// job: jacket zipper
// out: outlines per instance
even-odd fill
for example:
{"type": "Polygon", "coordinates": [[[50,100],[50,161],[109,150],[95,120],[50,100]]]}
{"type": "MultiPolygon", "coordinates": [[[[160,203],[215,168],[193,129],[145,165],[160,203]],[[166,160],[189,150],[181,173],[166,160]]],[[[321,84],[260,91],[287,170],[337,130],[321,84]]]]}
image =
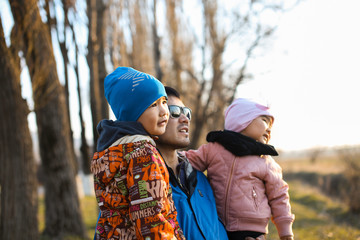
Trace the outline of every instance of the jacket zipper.
{"type": "Polygon", "coordinates": [[[190,207],[195,219],[196,223],[197,226],[200,232],[204,239],[206,239],[206,238],[201,228],[200,227],[197,219],[193,208],[190,201],[190,199],[188,196],[187,200],[189,204],[190,207]]]}
{"type": "Polygon", "coordinates": [[[258,203],[257,194],[255,190],[255,187],[253,187],[252,191],[252,195],[256,209],[258,209],[258,203]]]}
{"type": "MultiPolygon", "coordinates": [[[[187,198],[187,201],[194,216],[196,224],[203,238],[206,239],[206,238],[202,230],[199,225],[196,215],[193,208],[191,204],[190,198],[190,194],[189,193],[182,185],[180,181],[175,175],[173,172],[174,171],[169,171],[170,175],[172,175],[173,178],[175,178],[177,183],[182,191],[186,194],[187,198]]],[[[195,191],[194,194],[196,194],[195,191]]]]}
{"type": "Polygon", "coordinates": [[[227,203],[228,199],[229,189],[231,182],[233,171],[235,163],[235,158],[234,161],[233,161],[230,173],[229,181],[228,182],[226,191],[225,204],[225,224],[224,224],[226,227],[227,223],[227,205],[228,205],[227,203]]]}

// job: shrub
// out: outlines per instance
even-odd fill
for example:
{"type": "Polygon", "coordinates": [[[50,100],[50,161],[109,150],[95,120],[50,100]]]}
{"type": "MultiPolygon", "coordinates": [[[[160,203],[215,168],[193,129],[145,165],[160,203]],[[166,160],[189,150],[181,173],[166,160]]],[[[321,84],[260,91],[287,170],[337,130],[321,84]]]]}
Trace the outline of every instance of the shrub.
{"type": "Polygon", "coordinates": [[[338,151],[339,156],[344,162],[346,168],[345,169],[344,175],[347,180],[349,184],[349,190],[347,194],[348,198],[347,200],[350,210],[355,213],[360,213],[360,149],[354,148],[349,148],[347,149],[343,149],[338,151]]]}

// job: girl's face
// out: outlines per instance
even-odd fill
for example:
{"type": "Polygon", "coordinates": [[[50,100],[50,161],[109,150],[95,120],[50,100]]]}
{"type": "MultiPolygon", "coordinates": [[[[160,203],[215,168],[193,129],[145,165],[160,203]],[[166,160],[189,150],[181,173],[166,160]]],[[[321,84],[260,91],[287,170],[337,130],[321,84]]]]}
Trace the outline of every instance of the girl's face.
{"type": "Polygon", "coordinates": [[[163,134],[165,131],[169,116],[169,112],[166,98],[165,97],[161,97],[146,109],[138,119],[137,121],[141,123],[146,131],[151,135],[155,135],[155,136],[163,134]]]}
{"type": "Polygon", "coordinates": [[[267,116],[259,116],[252,121],[252,122],[240,133],[244,135],[252,138],[259,142],[266,144],[268,143],[271,137],[271,133],[272,121],[271,117],[267,116]]]}

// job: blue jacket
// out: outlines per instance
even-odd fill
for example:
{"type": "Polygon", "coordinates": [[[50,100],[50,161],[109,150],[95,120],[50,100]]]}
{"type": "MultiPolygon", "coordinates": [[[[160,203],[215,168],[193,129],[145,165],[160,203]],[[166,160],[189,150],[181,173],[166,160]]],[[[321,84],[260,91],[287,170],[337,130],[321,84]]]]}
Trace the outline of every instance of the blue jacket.
{"type": "Polygon", "coordinates": [[[213,192],[209,183],[206,177],[203,173],[192,168],[190,164],[186,158],[180,155],[179,156],[179,178],[176,177],[172,169],[168,168],[170,176],[170,184],[172,188],[172,195],[178,214],[177,219],[182,230],[187,240],[199,240],[203,239],[208,240],[226,240],[228,239],[226,231],[223,224],[218,217],[213,192]]]}

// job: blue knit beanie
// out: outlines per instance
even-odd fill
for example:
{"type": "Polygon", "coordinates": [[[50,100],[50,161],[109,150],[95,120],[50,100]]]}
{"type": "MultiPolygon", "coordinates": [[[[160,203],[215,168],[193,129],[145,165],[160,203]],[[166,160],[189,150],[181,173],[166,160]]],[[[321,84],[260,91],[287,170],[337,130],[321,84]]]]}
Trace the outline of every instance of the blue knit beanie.
{"type": "Polygon", "coordinates": [[[150,105],[163,96],[167,97],[163,84],[151,75],[144,73],[128,67],[118,67],[115,71],[109,74],[104,81],[104,88],[105,96],[110,106],[118,121],[136,121],[141,115],[150,105]]]}

